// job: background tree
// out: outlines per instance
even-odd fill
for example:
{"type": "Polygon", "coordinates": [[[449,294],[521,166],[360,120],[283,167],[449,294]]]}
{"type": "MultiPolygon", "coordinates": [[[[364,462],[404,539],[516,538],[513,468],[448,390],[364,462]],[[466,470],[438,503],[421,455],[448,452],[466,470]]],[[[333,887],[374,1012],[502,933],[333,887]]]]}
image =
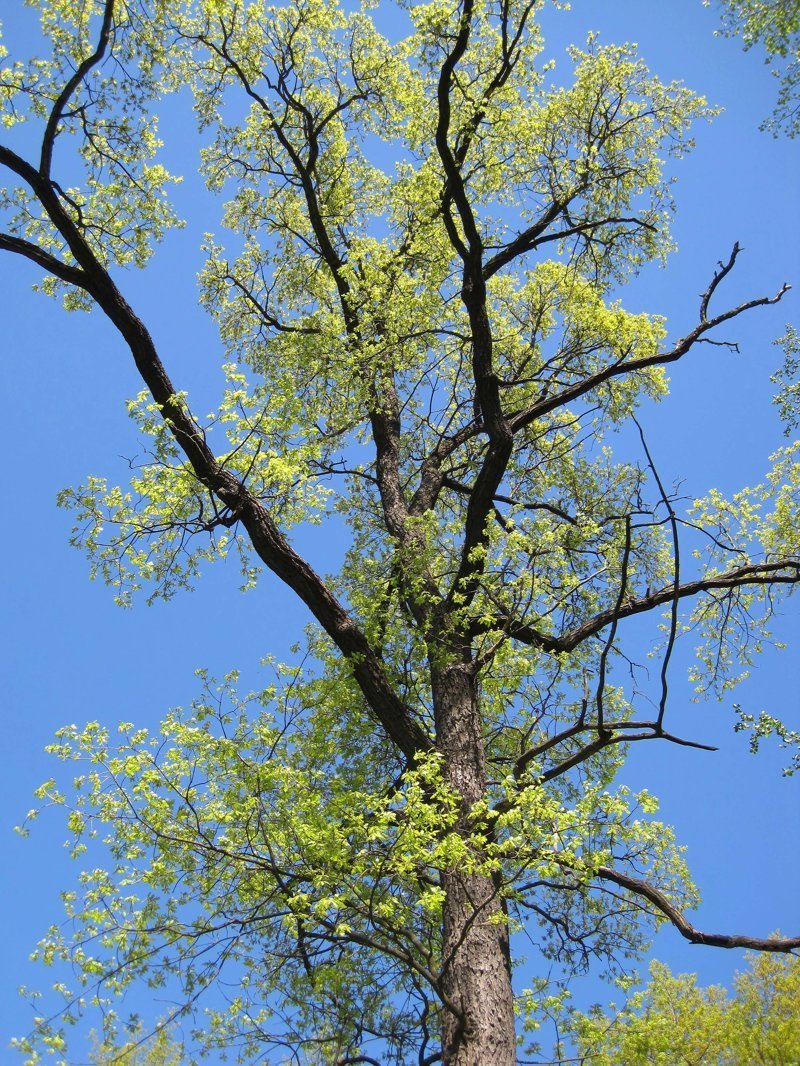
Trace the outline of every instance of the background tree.
{"type": "MultiPolygon", "coordinates": [[[[639,951],[650,919],[669,918],[690,941],[788,951],[799,942],[700,933],[681,914],[694,895],[668,831],[646,818],[655,803],[612,784],[628,743],[653,739],[696,745],[667,728],[668,666],[684,623],[704,636],[697,684],[726,687],[757,643],[779,590],[798,581],[795,448],[778,455],[770,483],[726,501],[716,492],[687,512],[659,474],[642,432],[638,459],[613,460],[608,436],[666,390],[662,367],[686,356],[715,329],[786,291],[715,309],[738,246],[707,283],[696,324],[669,344],[662,319],[623,311],[611,289],[669,248],[667,156],[689,147],[688,125],[710,110],[682,86],[660,84],[627,46],[574,49],[575,83],[564,90],[549,80],[533,5],[429,5],[409,11],[411,33],[393,45],[365,12],[346,13],[321,2],[274,10],[257,5],[43,4],[51,57],[7,67],[1,82],[10,141],[0,151],[10,178],[1,248],[36,262],[70,308],[100,306],[127,344],[149,392],[130,405],[150,452],[126,491],[94,478],[61,498],[78,512],[76,538],[124,602],[142,583],[163,598],[192,583],[202,562],[239,550],[249,586],[262,562],[296,592],[316,620],[304,666],[275,664],[276,683],[249,697],[206,677],[190,712],[169,715],[158,737],[124,724],[116,741],[99,725],[64,730],[55,751],[86,766],[70,804],[76,855],[106,825],[113,863],[84,875],[84,893],[66,897],[75,937],[54,929],[40,948],[45,961],[68,959],[99,1003],[141,978],[179,990],[188,1007],[224,973],[238,991],[211,1019],[207,1042],[239,1047],[245,1060],[275,1048],[329,1061],[358,1061],[371,1041],[384,1061],[514,1062],[515,1047],[509,930],[541,922],[543,949],[570,968],[639,951]],[[165,200],[171,177],[155,159],[154,97],[190,85],[208,144],[202,164],[210,189],[228,195],[229,251],[209,237],[201,280],[203,301],[218,323],[229,384],[217,414],[200,421],[170,382],[150,335],[113,280],[120,266],[141,265],[176,218],[165,200]],[[625,660],[625,618],[665,610],[667,621],[653,711],[609,672],[625,660]],[[290,527],[340,515],[353,535],[340,572],[325,581],[286,539],[290,527]]],[[[62,1024],[42,1021],[37,1036],[53,1050],[64,1047],[62,1024]]],[[[65,989],[68,1023],[85,1005],[65,989]]],[[[67,801],[51,783],[41,798],[67,801]]]]}
{"type": "Polygon", "coordinates": [[[602,1066],[636,1066],[659,1063],[682,1066],[702,1063],[735,1066],[744,1063],[769,1065],[796,1062],[800,1054],[800,966],[797,959],[762,955],[749,957],[750,969],[736,976],[734,996],[729,997],[721,987],[698,988],[696,975],[672,975],[669,968],[655,962],[650,968],[651,979],[645,989],[634,996],[630,1006],[612,1018],[598,1009],[590,1015],[574,1017],[573,1023],[578,1042],[580,1060],[602,1066]]]}

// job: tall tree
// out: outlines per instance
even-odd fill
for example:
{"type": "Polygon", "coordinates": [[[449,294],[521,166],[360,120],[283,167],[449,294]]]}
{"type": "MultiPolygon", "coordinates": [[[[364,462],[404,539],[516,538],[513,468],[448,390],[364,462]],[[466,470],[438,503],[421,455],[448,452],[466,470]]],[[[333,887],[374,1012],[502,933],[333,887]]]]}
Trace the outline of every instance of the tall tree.
{"type": "MultiPolygon", "coordinates": [[[[569,968],[637,953],[654,921],[669,920],[690,942],[788,952],[800,940],[701,933],[683,915],[695,894],[669,831],[651,819],[653,800],[612,786],[629,744],[651,740],[704,747],[669,728],[668,673],[677,637],[687,628],[701,635],[698,685],[726,687],[756,645],[780,592],[800,581],[796,447],[778,454],[770,483],[727,500],[716,492],[687,511],[659,473],[635,413],[642,400],[665,395],[665,371],[744,313],[779,301],[787,289],[726,306],[720,293],[740,254],[737,245],[708,281],[696,320],[672,343],[660,316],[625,312],[612,290],[670,248],[668,160],[690,147],[690,124],[711,112],[700,97],[652,77],[631,46],[573,48],[574,80],[566,89],[551,82],[534,0],[410,5],[384,33],[368,11],[312,0],[272,8],[257,0],[39,0],[49,54],[1,71],[4,250],[34,262],[69,309],[99,307],[126,342],[146,389],[130,406],[150,455],[123,490],[94,477],[61,497],[79,516],[74,538],[124,603],[143,585],[159,598],[191,585],[204,562],[238,550],[248,586],[265,565],[305,604],[314,620],[303,664],[275,665],[275,683],[248,697],[205,676],[191,711],[168,716],[158,737],[124,724],[116,741],[98,724],[64,730],[53,750],[79,765],[74,796],[43,785],[41,799],[68,804],[76,856],[103,833],[113,862],[83,874],[83,893],[66,896],[71,935],[55,927],[40,947],[44,961],[70,960],[81,985],[58,1021],[43,1021],[22,1047],[64,1048],[64,1027],[91,1001],[104,1005],[139,979],[178,989],[186,1009],[223,976],[238,989],[211,1017],[206,1042],[239,1048],[245,1062],[272,1050],[300,1061],[512,1064],[516,1057],[511,938],[515,928],[541,923],[546,950],[569,968]],[[230,248],[209,235],[200,279],[202,303],[217,322],[228,384],[217,412],[202,420],[172,383],[149,330],[121,291],[120,267],[141,266],[177,219],[167,200],[172,177],[158,161],[154,101],[188,87],[207,143],[200,163],[209,188],[222,196],[230,248]],[[625,657],[626,619],[651,615],[664,632],[654,709],[610,673],[625,657]],[[291,528],[323,520],[348,528],[351,540],[339,572],[325,579],[291,545],[291,528]],[[614,460],[608,437],[627,422],[637,428],[638,459],[614,460]]],[[[793,739],[780,721],[761,719],[755,729],[793,739]]]]}

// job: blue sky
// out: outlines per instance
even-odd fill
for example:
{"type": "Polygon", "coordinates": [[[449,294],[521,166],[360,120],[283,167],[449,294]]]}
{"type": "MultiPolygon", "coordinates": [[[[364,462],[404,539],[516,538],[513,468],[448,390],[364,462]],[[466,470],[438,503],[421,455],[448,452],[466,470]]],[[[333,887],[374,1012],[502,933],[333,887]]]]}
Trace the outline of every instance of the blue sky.
{"type": "MultiPolygon", "coordinates": [[[[0,1047],[26,1027],[27,1009],[14,992],[23,981],[43,988],[48,975],[25,961],[39,936],[62,915],[58,895],[76,873],[63,848],[64,826],[57,817],[42,818],[27,841],[11,831],[33,804],[33,789],[56,770],[43,749],[62,723],[128,719],[154,728],[168,708],[187,703],[196,690],[192,672],[201,665],[218,674],[238,666],[249,684],[259,684],[258,660],[267,653],[284,657],[309,618],[270,576],[254,592],[242,597],[234,561],[211,568],[195,592],[149,608],[120,611],[103,585],[87,581],[87,561],[67,544],[71,516],[55,509],[55,492],[94,473],[121,479],[138,446],[123,403],[141,388],[128,354],[99,315],[65,315],[58,305],[30,292],[36,269],[7,255],[0,259],[5,405],[2,426],[6,517],[0,529],[4,567],[3,667],[5,767],[0,783],[0,910],[4,918],[4,963],[0,977],[0,1047]]],[[[667,314],[674,338],[696,322],[699,295],[737,239],[745,250],[721,298],[729,305],[747,297],[773,294],[785,280],[798,286],[777,308],[754,311],[725,335],[740,342],[741,355],[703,345],[675,370],[670,398],[642,416],[664,479],[683,479],[686,494],[700,496],[713,486],[726,491],[761,480],[769,454],[784,442],[768,379],[781,358],[770,342],[798,318],[800,219],[798,212],[798,145],[758,132],[759,121],[770,111],[777,86],[757,53],[713,37],[715,14],[698,0],[613,0],[603,5],[577,0],[569,14],[549,14],[550,52],[567,68],[563,47],[596,27],[604,41],[636,40],[651,69],[665,79],[679,78],[726,110],[713,124],[697,127],[697,150],[678,165],[676,235],[679,249],[664,270],[649,270],[622,294],[628,308],[667,314]]],[[[797,933],[800,872],[800,781],[780,777],[781,758],[768,751],[752,758],[742,735],[734,735],[730,705],[689,704],[690,691],[675,680],[674,720],[698,739],[721,745],[718,754],[648,745],[633,753],[622,779],[661,797],[663,819],[675,825],[705,902],[692,918],[697,926],[714,932],[797,933]]],[[[186,230],[171,236],[148,271],[123,278],[123,290],[152,330],[174,382],[204,411],[212,407],[221,385],[215,334],[196,306],[195,279],[201,233],[218,225],[186,156],[196,142],[186,115],[168,114],[164,137],[175,136],[187,178],[178,208],[190,221],[186,230]]],[[[796,650],[765,654],[735,698],[751,710],[770,709],[799,727],[800,668],[796,650]]],[[[671,928],[658,936],[654,954],[677,969],[697,972],[702,982],[728,981],[742,954],[688,946],[671,928]]],[[[12,54],[30,44],[33,15],[19,0],[6,0],[3,25],[12,54]]],[[[788,601],[776,635],[799,645],[797,598],[788,601]]],[[[326,531],[300,533],[299,543],[325,569],[326,531]]],[[[583,994],[599,994],[592,982],[583,994]]]]}

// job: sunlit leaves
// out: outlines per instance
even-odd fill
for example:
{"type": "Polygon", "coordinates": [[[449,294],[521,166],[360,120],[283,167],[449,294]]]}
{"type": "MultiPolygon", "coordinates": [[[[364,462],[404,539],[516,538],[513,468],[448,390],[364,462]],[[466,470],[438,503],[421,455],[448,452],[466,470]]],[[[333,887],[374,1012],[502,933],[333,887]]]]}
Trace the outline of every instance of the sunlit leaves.
{"type": "Polygon", "coordinates": [[[784,364],[773,376],[771,380],[780,387],[774,401],[778,407],[786,428],[785,432],[787,436],[797,427],[800,409],[800,381],[797,380],[800,369],[800,331],[788,324],[786,334],[774,342],[784,350],[784,364]]]}
{"type": "Polygon", "coordinates": [[[757,716],[746,712],[738,705],[734,705],[739,717],[735,727],[737,732],[745,732],[749,734],[749,745],[751,752],[755,754],[759,751],[762,741],[775,738],[780,749],[791,751],[790,762],[784,767],[783,774],[788,777],[800,771],[800,731],[789,728],[776,716],[762,710],[757,716]]]}
{"type": "Polygon", "coordinates": [[[708,1061],[724,1066],[738,1066],[742,1063],[771,1063],[792,1061],[800,1052],[798,1004],[800,988],[800,968],[795,957],[780,958],[762,955],[749,957],[750,968],[736,975],[732,995],[719,986],[698,987],[695,974],[673,975],[665,964],[653,963],[650,968],[650,980],[644,989],[633,994],[628,1005],[610,1018],[598,1008],[586,1015],[573,1014],[570,1024],[580,1050],[600,1066],[640,1066],[655,1062],[681,1066],[708,1061]]]}
{"type": "MultiPolygon", "coordinates": [[[[694,504],[692,516],[706,533],[695,550],[696,555],[705,559],[709,576],[733,568],[750,565],[750,560],[778,566],[778,560],[790,560],[794,566],[800,558],[798,531],[800,519],[800,465],[797,456],[800,445],[796,442],[769,457],[772,464],[764,483],[740,491],[729,498],[716,489],[694,504]]],[[[700,599],[693,611],[690,624],[702,634],[704,641],[698,651],[698,665],[692,676],[700,693],[710,690],[725,691],[745,676],[754,657],[770,639],[770,622],[776,607],[774,590],[766,582],[749,589],[721,588],[700,599]]]]}
{"type": "MultiPolygon", "coordinates": [[[[207,2],[146,14],[137,3],[119,10],[112,46],[124,55],[135,88],[118,118],[114,83],[91,89],[96,122],[82,138],[89,182],[68,194],[98,238],[98,254],[140,264],[170,223],[163,196],[169,176],[152,158],[158,147],[152,126],[140,124],[152,94],[190,84],[202,126],[209,138],[202,165],[211,190],[229,196],[220,220],[233,234],[229,253],[219,237],[207,239],[200,298],[216,320],[227,356],[251,366],[259,378],[242,401],[239,388],[231,391],[213,420],[226,426],[232,449],[223,459],[289,524],[316,516],[334,480],[338,508],[358,527],[366,498],[337,479],[370,436],[369,413],[384,408],[387,388],[395,392],[409,446],[402,451],[403,478],[412,485],[425,452],[447,433],[466,429],[472,414],[468,325],[457,300],[457,264],[437,206],[443,177],[431,143],[435,63],[455,14],[446,3],[412,10],[416,33],[394,44],[377,28],[370,11],[345,12],[322,0],[292,8],[207,2]],[[95,166],[135,169],[136,180],[124,190],[95,166]],[[130,50],[138,40],[144,58],[138,74],[130,50]]],[[[661,321],[602,302],[603,287],[667,249],[664,157],[689,147],[689,125],[709,109],[683,87],[660,85],[628,46],[574,49],[575,83],[566,89],[551,86],[533,13],[513,4],[508,13],[519,34],[513,77],[492,80],[505,60],[496,10],[481,8],[453,89],[452,143],[471,159],[467,181],[487,246],[500,245],[555,204],[553,226],[542,225],[545,254],[560,250],[564,259],[548,259],[532,246],[528,273],[513,263],[491,279],[492,312],[508,406],[524,409],[556,368],[566,384],[621,358],[654,355],[665,334],[661,321]]],[[[135,537],[139,553],[123,552],[143,580],[170,591],[159,559],[212,558],[227,541],[202,489],[189,486],[190,473],[159,461],[137,476],[129,502],[139,517],[116,513],[123,543],[135,537]],[[187,531],[220,539],[185,553],[187,531]],[[164,511],[169,494],[179,503],[164,511]]],[[[583,410],[534,423],[514,460],[513,489],[518,499],[570,499],[594,460],[601,423],[582,433],[583,410]],[[566,457],[562,464],[539,462],[542,449],[566,457]]],[[[517,543],[525,528],[543,544],[574,533],[540,511],[535,525],[511,511],[517,534],[493,540],[503,584],[513,591],[513,573],[527,552],[517,543]]],[[[611,424],[624,420],[643,396],[664,392],[660,371],[651,370],[610,382],[597,397],[611,424]]],[[[99,11],[72,12],[59,29],[50,7],[47,28],[57,56],[84,55],[99,11]]],[[[446,491],[437,516],[441,574],[449,572],[458,544],[445,516],[462,514],[462,500],[446,491]]],[[[618,538],[619,529],[599,528],[596,499],[613,497],[616,475],[609,464],[608,479],[581,503],[581,525],[618,538]]],[[[449,464],[466,484],[482,457],[470,433],[449,464]]],[[[175,564],[176,588],[191,583],[197,566],[175,564]]],[[[46,244],[47,221],[28,220],[25,233],[46,244]]],[[[565,561],[558,550],[547,560],[554,573],[565,561]]],[[[98,515],[119,506],[116,498],[94,508],[98,515]]],[[[99,569],[113,573],[111,554],[99,569]]],[[[91,537],[84,545],[105,552],[91,537]]]]}
{"type": "MultiPolygon", "coordinates": [[[[4,125],[13,125],[27,118],[44,123],[45,133],[41,162],[46,171],[55,167],[60,179],[56,189],[60,204],[101,263],[143,266],[167,231],[181,224],[169,201],[169,190],[176,180],[155,158],[161,145],[157,135],[157,118],[151,111],[152,100],[162,88],[154,74],[155,55],[160,53],[158,19],[144,20],[138,4],[116,4],[114,17],[99,45],[104,4],[66,2],[40,5],[42,30],[51,54],[24,64],[19,60],[0,74],[0,102],[4,125]],[[130,64],[138,66],[137,78],[129,79],[117,75],[130,64]]],[[[25,193],[7,190],[5,229],[52,251],[67,262],[73,262],[73,250],[55,230],[51,218],[25,193]]],[[[68,307],[86,306],[85,302],[68,292],[68,307]]],[[[51,282],[44,289],[64,288],[51,282]]]]}
{"type": "MultiPolygon", "coordinates": [[[[202,691],[189,710],[170,712],[156,735],[123,722],[114,735],[96,723],[63,729],[51,752],[65,763],[72,781],[67,818],[73,855],[88,866],[64,901],[74,929],[51,928],[37,952],[46,966],[69,960],[79,981],[74,991],[62,990],[79,1015],[90,1002],[107,1003],[145,975],[156,985],[179,990],[187,1000],[211,980],[234,982],[238,1008],[216,1013],[203,1039],[208,1047],[243,1039],[243,1055],[280,1039],[310,1048],[334,1019],[346,1028],[329,1036],[340,1040],[363,1011],[397,1012],[411,980],[430,986],[439,966],[440,872],[455,865],[488,872],[502,883],[513,915],[522,917],[528,894],[517,886],[538,879],[546,896],[564,882],[571,900],[566,920],[578,931],[583,922],[601,923],[604,938],[633,950],[639,932],[624,911],[615,916],[587,887],[595,865],[628,856],[684,902],[691,899],[681,858],[664,827],[649,818],[656,806],[651,796],[589,786],[575,804],[566,805],[531,776],[503,781],[496,791],[509,802],[501,815],[476,805],[470,834],[457,829],[459,799],[444,782],[440,755],[434,754],[401,773],[377,733],[358,729],[358,755],[342,760],[349,747],[340,730],[358,728],[356,719],[344,723],[337,704],[354,693],[344,678],[306,675],[296,667],[276,666],[274,685],[241,699],[233,674],[218,685],[202,674],[202,691]],[[374,993],[359,1002],[358,974],[376,974],[374,993]]],[[[66,797],[50,782],[39,791],[40,803],[64,805],[66,797]]],[[[550,950],[556,958],[569,953],[553,925],[550,950]]],[[[113,1040],[117,1020],[108,1013],[105,1039],[113,1040]]],[[[62,1041],[60,1026],[50,1034],[62,1041]]]]}

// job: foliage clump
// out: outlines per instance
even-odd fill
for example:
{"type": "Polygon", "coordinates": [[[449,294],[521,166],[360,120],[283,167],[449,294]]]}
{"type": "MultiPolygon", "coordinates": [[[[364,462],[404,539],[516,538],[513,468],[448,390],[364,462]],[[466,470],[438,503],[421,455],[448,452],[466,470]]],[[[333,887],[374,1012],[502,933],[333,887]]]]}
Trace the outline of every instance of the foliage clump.
{"type": "Polygon", "coordinates": [[[772,1066],[800,1061],[800,959],[793,957],[760,956],[749,956],[749,969],[735,975],[733,996],[718,986],[699,988],[695,974],[673,975],[667,966],[654,961],[650,967],[650,980],[645,988],[632,996],[625,1008],[614,1015],[597,1008],[585,1015],[573,1013],[569,1027],[580,1058],[597,1066],[717,1066],[772,1066]]]}

